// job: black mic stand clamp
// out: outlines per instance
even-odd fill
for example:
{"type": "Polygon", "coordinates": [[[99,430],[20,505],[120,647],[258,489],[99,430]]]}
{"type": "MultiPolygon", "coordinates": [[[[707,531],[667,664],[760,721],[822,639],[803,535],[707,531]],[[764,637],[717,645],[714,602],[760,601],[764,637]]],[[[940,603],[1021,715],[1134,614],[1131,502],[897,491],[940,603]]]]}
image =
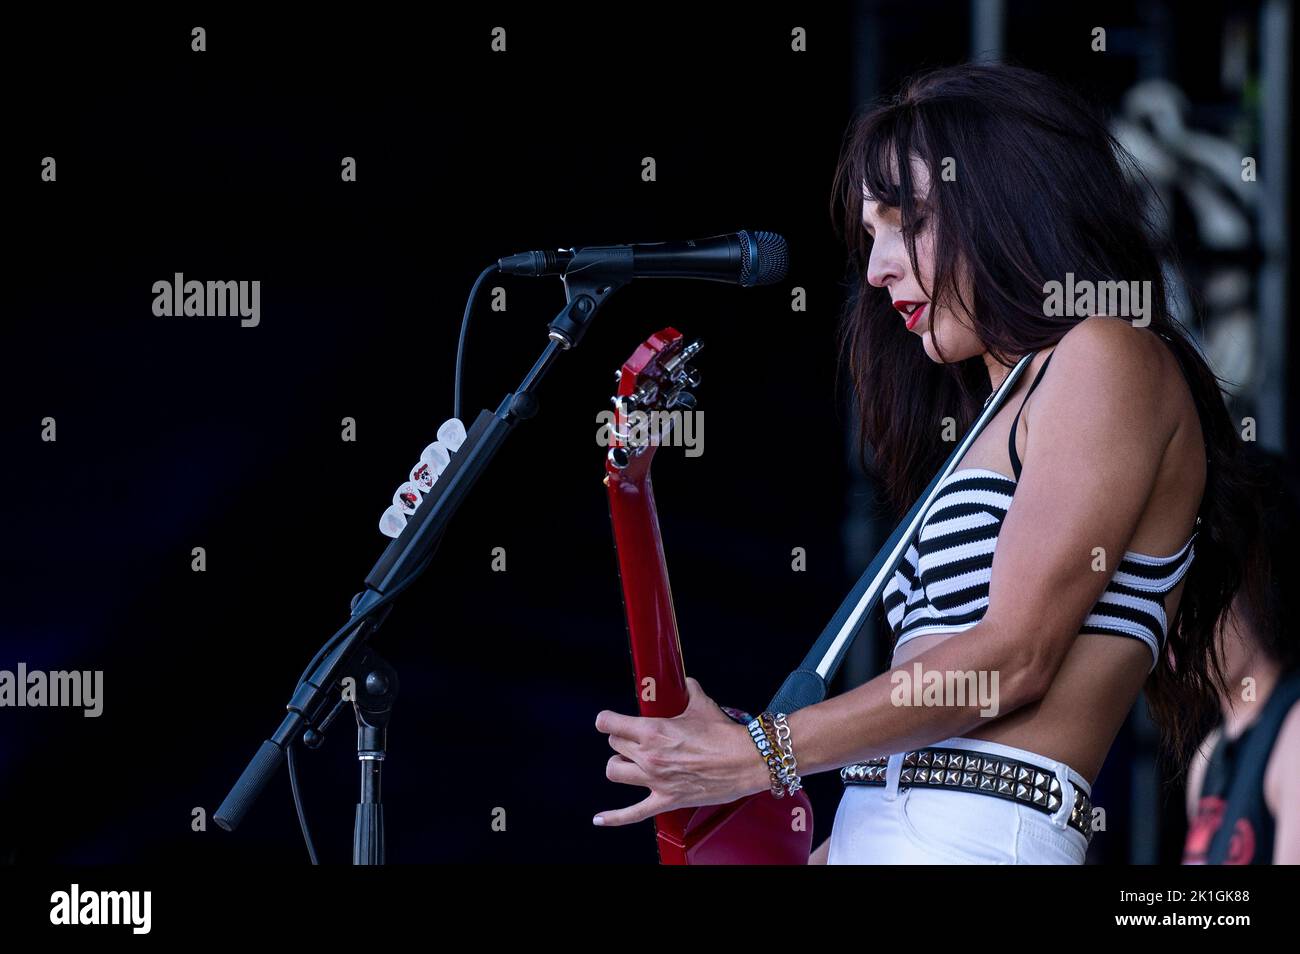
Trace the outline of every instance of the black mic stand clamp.
{"type": "Polygon", "coordinates": [[[593,247],[575,251],[561,279],[565,288],[567,305],[549,324],[549,338],[560,343],[565,350],[575,347],[580,341],[595,314],[608,296],[634,278],[634,253],[631,247],[593,247]]]}

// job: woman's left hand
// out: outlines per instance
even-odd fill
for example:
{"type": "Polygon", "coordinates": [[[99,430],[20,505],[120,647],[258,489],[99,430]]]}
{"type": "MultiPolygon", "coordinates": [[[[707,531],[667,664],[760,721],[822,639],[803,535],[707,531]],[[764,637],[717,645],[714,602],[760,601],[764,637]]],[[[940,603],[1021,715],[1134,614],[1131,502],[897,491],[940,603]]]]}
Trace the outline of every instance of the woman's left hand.
{"type": "Polygon", "coordinates": [[[636,717],[603,710],[597,716],[596,729],[609,735],[609,743],[616,753],[607,763],[606,776],[612,781],[649,788],[651,792],[644,800],[626,808],[601,812],[592,819],[595,825],[614,826],[631,824],[674,809],[730,803],[741,797],[770,789],[770,774],[745,726],[731,719],[706,695],[697,680],[687,676],[688,706],[684,712],[673,718],[636,717]]]}

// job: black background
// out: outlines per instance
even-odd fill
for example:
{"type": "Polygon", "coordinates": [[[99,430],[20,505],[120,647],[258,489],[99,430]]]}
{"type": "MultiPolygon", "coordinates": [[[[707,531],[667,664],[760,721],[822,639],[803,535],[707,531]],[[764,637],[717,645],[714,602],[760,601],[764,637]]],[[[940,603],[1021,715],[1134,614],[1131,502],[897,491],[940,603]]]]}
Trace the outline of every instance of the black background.
{"type": "MultiPolygon", "coordinates": [[[[749,228],[779,231],[791,241],[791,273],[782,285],[750,290],[703,282],[639,282],[615,295],[579,348],[564,356],[541,388],[541,414],[515,433],[449,531],[430,570],[400,601],[376,643],[403,677],[385,783],[391,861],[654,861],[651,826],[595,830],[590,816],[643,795],[603,778],[609,746],[593,724],[600,709],[635,711],[627,645],[596,430],[618,367],[643,338],[666,325],[703,340],[704,456],[661,451],[655,465],[656,495],[688,670],[719,703],[760,709],[824,625],[876,546],[846,515],[871,509],[847,455],[847,413],[836,385],[836,322],[850,289],[827,205],[840,140],[860,97],[921,68],[968,58],[968,3],[894,3],[781,7],[597,4],[427,13],[317,12],[284,20],[203,10],[146,17],[61,15],[11,23],[5,72],[12,106],[5,162],[11,269],[3,323],[0,668],[105,670],[105,714],[88,720],[75,710],[5,710],[0,728],[0,862],[300,862],[305,856],[283,773],[233,836],[209,817],[281,714],[300,669],[336,626],[385,543],[376,521],[451,407],[461,310],[475,275],[498,257],[526,249],[692,238],[749,228]],[[243,329],[236,318],[155,318],[152,285],[178,272],[197,280],[261,280],[261,326],[243,329]],[[790,52],[791,27],[808,29],[808,53],[790,52]],[[40,181],[42,157],[56,157],[58,182],[40,181]],[[356,157],[358,182],[340,181],[342,157],[356,157]],[[507,53],[491,52],[492,27],[507,28],[507,53]],[[791,572],[791,548],[807,550],[808,572],[791,572]],[[508,572],[491,572],[492,548],[505,547],[508,572]],[[57,419],[58,442],[40,441],[44,417],[57,419]],[[207,29],[207,52],[191,51],[193,26],[207,29]],[[658,181],[641,181],[642,157],[655,157],[658,181]],[[207,572],[191,571],[192,547],[206,548],[207,572]],[[808,311],[790,310],[794,287],[807,290],[808,311]],[[190,830],[195,807],[209,814],[208,832],[190,830]],[[357,441],[341,441],[343,418],[357,420],[357,441]],[[490,830],[496,807],[507,810],[507,831],[490,830]]],[[[1006,33],[1020,63],[1062,76],[1105,103],[1133,84],[1139,2],[1073,6],[1015,2],[1006,33]],[[1096,23],[1114,24],[1104,69],[1086,45],[1096,23]]],[[[546,323],[564,304],[560,280],[502,279],[509,310],[478,309],[467,352],[465,422],[512,390],[546,343],[546,323]]],[[[308,811],[323,861],[348,860],[356,782],[352,731],[344,725],[301,764],[308,811]]],[[[1218,30],[1212,17],[1167,22],[1193,89],[1218,30]]],[[[819,841],[829,833],[839,782],[829,774],[810,779],[819,841]]],[[[1124,831],[1128,779],[1103,776],[1112,827],[1124,831]]],[[[1181,799],[1165,792],[1165,860],[1178,858],[1181,799]]],[[[1128,757],[1122,734],[1111,761],[1128,757]]]]}
{"type": "MultiPolygon", "coordinates": [[[[72,710],[7,710],[0,774],[0,847],[10,861],[295,860],[304,856],[283,772],[236,834],[191,831],[192,809],[214,810],[258,744],[278,723],[298,672],[345,612],[384,544],[377,517],[451,407],[459,316],[475,275],[497,257],[524,249],[698,237],[746,228],[781,231],[792,243],[792,271],[785,285],[748,290],[706,282],[642,282],[621,291],[541,387],[541,414],[517,430],[449,531],[430,570],[401,600],[376,643],[403,678],[385,779],[390,860],[654,859],[650,829],[593,830],[595,811],[638,801],[642,792],[604,780],[608,745],[593,723],[601,708],[634,711],[627,644],[596,432],[619,366],[643,338],[666,325],[703,339],[704,456],[660,453],[654,476],[688,669],[720,703],[760,708],[830,616],[848,585],[838,535],[847,475],[833,377],[842,262],[826,206],[848,99],[843,13],[798,16],[817,54],[791,55],[786,20],[616,14],[608,7],[560,16],[439,12],[436,18],[321,16],[284,23],[210,15],[36,23],[10,37],[28,59],[13,153],[18,249],[6,335],[4,669],[104,669],[104,715],[91,720],[72,710]],[[151,286],[177,272],[191,280],[261,280],[261,325],[244,329],[235,318],[155,318],[151,286]],[[57,183],[38,181],[43,156],[57,158],[57,183]],[[492,26],[507,27],[507,53],[490,52],[492,26]],[[790,572],[792,547],[807,548],[809,572],[790,572]],[[207,53],[190,51],[191,26],[207,28],[207,53]],[[340,181],[341,157],[357,158],[358,182],[340,181]],[[790,311],[793,286],[807,288],[809,311],[790,311]],[[641,157],[657,159],[658,182],[641,182],[641,157]],[[40,420],[56,418],[58,442],[40,442],[40,420]],[[194,546],[207,548],[207,572],[190,570],[194,546]],[[507,572],[491,572],[491,549],[506,549],[507,572]],[[489,829],[494,807],[507,809],[507,831],[489,829]],[[356,418],[357,441],[341,441],[343,417],[356,418]]],[[[560,280],[502,279],[508,311],[478,310],[466,357],[465,423],[513,389],[546,343],[546,323],[564,304],[560,280]]],[[[308,810],[323,860],[347,860],[356,787],[353,731],[344,726],[302,764],[308,810]]]]}

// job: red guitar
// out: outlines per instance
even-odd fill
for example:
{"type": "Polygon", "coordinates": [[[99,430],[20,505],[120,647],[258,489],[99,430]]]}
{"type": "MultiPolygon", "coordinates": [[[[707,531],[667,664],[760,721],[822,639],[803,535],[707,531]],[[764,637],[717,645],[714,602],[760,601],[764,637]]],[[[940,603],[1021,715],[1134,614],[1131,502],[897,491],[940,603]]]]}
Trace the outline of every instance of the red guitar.
{"type": "MultiPolygon", "coordinates": [[[[688,364],[701,347],[699,341],[685,346],[681,334],[670,326],[650,337],[629,358],[620,371],[605,477],[619,565],[640,714],[652,717],[674,717],[686,710],[688,698],[683,660],[649,473],[657,446],[670,440],[673,427],[696,406],[691,389],[699,384],[699,374],[688,364]]],[[[812,847],[812,807],[804,791],[777,799],[767,790],[725,805],[680,809],[655,816],[661,864],[806,864],[812,847]]],[[[749,715],[723,708],[733,720],[749,722],[749,715]]]]}

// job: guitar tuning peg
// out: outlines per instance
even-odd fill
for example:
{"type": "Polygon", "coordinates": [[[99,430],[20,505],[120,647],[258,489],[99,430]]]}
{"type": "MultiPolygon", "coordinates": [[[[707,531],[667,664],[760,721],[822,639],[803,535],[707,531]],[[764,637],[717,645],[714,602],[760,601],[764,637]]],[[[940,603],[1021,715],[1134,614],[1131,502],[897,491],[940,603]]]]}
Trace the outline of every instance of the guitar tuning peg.
{"type": "Polygon", "coordinates": [[[690,367],[685,370],[685,378],[688,385],[693,388],[698,387],[702,380],[702,376],[698,368],[690,367]]]}
{"type": "Polygon", "coordinates": [[[385,510],[379,523],[380,533],[392,538],[398,537],[406,526],[407,520],[406,516],[398,506],[394,505],[385,510]]]}
{"type": "Polygon", "coordinates": [[[403,514],[413,514],[423,500],[422,494],[416,483],[406,482],[399,487],[393,496],[393,505],[399,508],[403,514]]]}
{"type": "Polygon", "coordinates": [[[438,442],[445,446],[448,452],[453,453],[458,450],[466,438],[466,431],[461,421],[453,417],[444,422],[438,429],[437,434],[438,442]]]}
{"type": "Polygon", "coordinates": [[[667,403],[668,410],[680,408],[689,411],[694,409],[698,403],[696,397],[691,393],[683,390],[677,392],[671,397],[667,403]]]}

